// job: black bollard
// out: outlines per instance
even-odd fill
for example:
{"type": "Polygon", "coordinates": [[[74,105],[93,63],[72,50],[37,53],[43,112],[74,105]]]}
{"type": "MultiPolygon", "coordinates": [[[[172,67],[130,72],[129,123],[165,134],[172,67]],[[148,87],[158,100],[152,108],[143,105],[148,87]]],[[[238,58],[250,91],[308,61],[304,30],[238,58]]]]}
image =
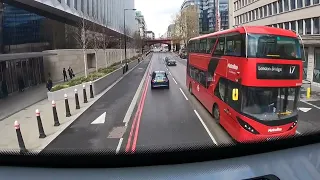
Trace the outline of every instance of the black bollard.
{"type": "Polygon", "coordinates": [[[128,63],[126,63],[126,68],[125,66],[126,69],[126,73],[128,70],[128,63]]]}
{"type": "Polygon", "coordinates": [[[79,99],[78,94],[78,93],[77,89],[74,90],[75,94],[75,97],[76,109],[80,109],[79,99]]]}
{"type": "Polygon", "coordinates": [[[87,97],[86,88],[85,84],[83,84],[83,93],[84,103],[88,103],[87,97]]]}
{"type": "Polygon", "coordinates": [[[23,154],[27,152],[27,150],[25,146],[24,142],[20,128],[20,125],[18,121],[15,121],[14,124],[14,126],[16,130],[17,138],[20,150],[20,154],[23,154]]]}
{"type": "Polygon", "coordinates": [[[125,74],[125,65],[122,66],[123,74],[125,74]]]}
{"type": "Polygon", "coordinates": [[[66,117],[70,117],[71,116],[70,109],[68,101],[68,97],[66,93],[64,96],[65,100],[65,105],[66,113],[66,117]]]}
{"type": "Polygon", "coordinates": [[[39,134],[39,138],[45,138],[46,137],[43,127],[41,119],[40,113],[38,109],[36,109],[36,115],[38,126],[39,134]]]}
{"type": "Polygon", "coordinates": [[[52,106],[53,114],[54,122],[54,126],[60,126],[59,120],[58,117],[56,108],[56,104],[55,101],[52,101],[52,106]]]}
{"type": "Polygon", "coordinates": [[[93,89],[92,81],[90,81],[90,98],[94,98],[93,89]]]}

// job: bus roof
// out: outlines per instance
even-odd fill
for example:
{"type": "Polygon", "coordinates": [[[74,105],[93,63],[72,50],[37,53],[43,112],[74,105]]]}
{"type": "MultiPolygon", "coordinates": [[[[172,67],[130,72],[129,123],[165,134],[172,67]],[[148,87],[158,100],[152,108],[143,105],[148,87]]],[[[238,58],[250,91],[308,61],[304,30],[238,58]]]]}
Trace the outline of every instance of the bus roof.
{"type": "Polygon", "coordinates": [[[197,40],[210,37],[215,36],[232,33],[236,32],[244,34],[246,28],[247,33],[268,34],[270,34],[284,36],[292,37],[296,38],[297,36],[293,31],[277,28],[266,26],[244,26],[246,27],[241,26],[239,27],[233,28],[212,33],[189,39],[192,40],[197,40]]]}

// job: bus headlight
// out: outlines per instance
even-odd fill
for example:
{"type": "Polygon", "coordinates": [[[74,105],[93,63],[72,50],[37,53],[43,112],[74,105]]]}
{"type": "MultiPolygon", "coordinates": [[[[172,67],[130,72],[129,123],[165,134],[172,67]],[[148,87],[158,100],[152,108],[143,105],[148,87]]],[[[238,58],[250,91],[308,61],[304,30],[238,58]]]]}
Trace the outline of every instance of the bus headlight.
{"type": "Polygon", "coordinates": [[[238,117],[237,118],[237,119],[239,123],[244,129],[253,134],[258,134],[260,133],[247,123],[238,117]]]}
{"type": "Polygon", "coordinates": [[[297,125],[298,121],[296,121],[298,120],[294,121],[288,130],[291,130],[292,129],[297,125]]]}

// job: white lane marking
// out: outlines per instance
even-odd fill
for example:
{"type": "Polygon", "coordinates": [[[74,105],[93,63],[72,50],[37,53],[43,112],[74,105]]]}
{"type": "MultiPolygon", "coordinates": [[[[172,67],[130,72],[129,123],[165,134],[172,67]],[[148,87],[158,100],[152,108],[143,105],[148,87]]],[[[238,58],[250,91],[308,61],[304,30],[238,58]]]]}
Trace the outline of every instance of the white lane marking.
{"type": "Polygon", "coordinates": [[[299,110],[305,112],[305,113],[311,110],[313,108],[298,108],[299,110]]]}
{"type": "Polygon", "coordinates": [[[139,95],[142,90],[143,85],[148,74],[148,70],[149,66],[151,63],[151,61],[147,68],[143,78],[142,79],[134,96],[128,109],[124,118],[123,123],[125,123],[125,126],[127,126],[130,119],[133,113],[135,105],[136,105],[139,95]]]}
{"type": "Polygon", "coordinates": [[[302,134],[298,131],[295,132],[300,135],[302,134]]]}
{"type": "Polygon", "coordinates": [[[169,70],[169,74],[172,76],[171,72],[169,70]]]}
{"type": "Polygon", "coordinates": [[[176,85],[177,83],[177,82],[173,76],[172,78],[175,83],[176,85]]]}
{"type": "Polygon", "coordinates": [[[181,92],[185,98],[187,101],[188,99],[187,97],[181,88],[179,88],[181,92]]]}
{"type": "Polygon", "coordinates": [[[123,140],[123,138],[120,138],[119,142],[116,149],[116,154],[118,154],[120,150],[123,140]]]}
{"type": "Polygon", "coordinates": [[[314,107],[320,110],[320,107],[317,106],[302,100],[300,101],[302,102],[309,105],[314,107]]]}
{"type": "Polygon", "coordinates": [[[208,128],[205,124],[200,116],[196,110],[194,110],[195,113],[202,124],[207,132],[211,139],[215,145],[218,145],[217,141],[215,139],[211,133],[208,128]]]}
{"type": "Polygon", "coordinates": [[[106,112],[105,112],[102,114],[91,123],[92,124],[104,124],[106,117],[106,112]]]}
{"type": "Polygon", "coordinates": [[[168,71],[169,71],[167,67],[166,69],[168,71]]]}

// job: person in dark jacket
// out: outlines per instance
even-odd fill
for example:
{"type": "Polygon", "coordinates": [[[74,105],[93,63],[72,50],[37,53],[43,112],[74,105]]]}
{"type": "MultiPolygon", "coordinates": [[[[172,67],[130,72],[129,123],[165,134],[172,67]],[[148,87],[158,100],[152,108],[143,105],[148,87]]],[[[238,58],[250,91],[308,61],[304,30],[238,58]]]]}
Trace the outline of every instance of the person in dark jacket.
{"type": "Polygon", "coordinates": [[[63,68],[63,73],[64,81],[68,81],[67,73],[66,72],[65,68],[63,68]]]}
{"type": "Polygon", "coordinates": [[[52,87],[53,87],[53,83],[50,77],[49,77],[46,84],[48,90],[51,91],[52,87]]]}
{"type": "Polygon", "coordinates": [[[3,80],[1,86],[3,96],[6,97],[8,96],[8,92],[6,80],[3,80]]]}
{"type": "Polygon", "coordinates": [[[71,67],[69,65],[68,72],[70,79],[71,79],[75,76],[71,67]]]}
{"type": "Polygon", "coordinates": [[[18,83],[19,91],[22,92],[23,92],[25,87],[23,79],[20,74],[18,77],[18,83]]]}

